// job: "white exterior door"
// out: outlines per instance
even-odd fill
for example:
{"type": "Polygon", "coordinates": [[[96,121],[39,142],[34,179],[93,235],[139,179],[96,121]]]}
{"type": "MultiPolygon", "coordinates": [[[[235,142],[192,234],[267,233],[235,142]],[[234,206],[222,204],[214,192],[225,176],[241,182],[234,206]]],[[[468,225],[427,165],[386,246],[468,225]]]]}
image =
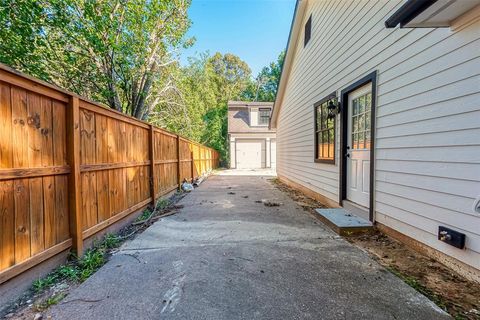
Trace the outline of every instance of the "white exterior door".
{"type": "Polygon", "coordinates": [[[262,164],[264,159],[264,155],[262,153],[263,140],[256,140],[238,139],[236,142],[236,169],[253,169],[262,168],[262,164]]]}
{"type": "Polygon", "coordinates": [[[351,92],[348,97],[348,110],[347,153],[347,199],[364,207],[369,207],[370,179],[370,152],[371,144],[370,140],[371,126],[371,83],[351,92]]]}

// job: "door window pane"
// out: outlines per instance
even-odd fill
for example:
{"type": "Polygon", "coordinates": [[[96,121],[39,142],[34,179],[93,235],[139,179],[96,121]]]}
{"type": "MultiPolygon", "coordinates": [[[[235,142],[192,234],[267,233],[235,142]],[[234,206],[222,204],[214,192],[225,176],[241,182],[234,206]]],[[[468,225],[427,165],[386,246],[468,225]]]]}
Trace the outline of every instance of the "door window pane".
{"type": "Polygon", "coordinates": [[[361,96],[363,97],[358,98],[359,102],[358,113],[363,113],[365,110],[365,96],[361,96]]]}
{"type": "Polygon", "coordinates": [[[358,124],[358,130],[356,131],[361,131],[365,130],[365,114],[361,114],[359,115],[358,124]]]}

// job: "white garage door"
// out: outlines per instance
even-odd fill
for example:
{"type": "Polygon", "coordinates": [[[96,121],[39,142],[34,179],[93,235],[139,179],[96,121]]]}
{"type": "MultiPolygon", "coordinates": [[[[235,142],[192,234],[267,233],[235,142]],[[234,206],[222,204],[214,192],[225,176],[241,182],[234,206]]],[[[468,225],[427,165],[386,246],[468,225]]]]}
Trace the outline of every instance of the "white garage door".
{"type": "Polygon", "coordinates": [[[262,168],[263,158],[264,160],[262,149],[263,144],[263,140],[249,140],[244,139],[240,140],[236,140],[236,168],[241,169],[249,169],[262,168]]]}

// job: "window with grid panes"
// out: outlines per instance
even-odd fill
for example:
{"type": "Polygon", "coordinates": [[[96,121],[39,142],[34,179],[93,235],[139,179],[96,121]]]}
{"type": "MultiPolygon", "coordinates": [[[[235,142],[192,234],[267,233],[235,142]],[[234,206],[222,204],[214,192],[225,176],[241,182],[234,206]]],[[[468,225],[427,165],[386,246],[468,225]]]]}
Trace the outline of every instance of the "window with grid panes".
{"type": "Polygon", "coordinates": [[[263,108],[259,109],[259,117],[258,124],[261,125],[267,125],[269,124],[270,110],[271,109],[265,108],[261,109],[263,108]]]}
{"type": "Polygon", "coordinates": [[[335,163],[335,118],[328,118],[328,105],[331,100],[336,105],[336,96],[331,96],[324,99],[315,105],[315,162],[335,163]]]}
{"type": "Polygon", "coordinates": [[[353,99],[352,104],[352,114],[351,118],[352,124],[352,134],[351,138],[352,144],[351,149],[370,149],[371,123],[370,115],[371,113],[371,92],[364,95],[357,98],[353,99]]]}

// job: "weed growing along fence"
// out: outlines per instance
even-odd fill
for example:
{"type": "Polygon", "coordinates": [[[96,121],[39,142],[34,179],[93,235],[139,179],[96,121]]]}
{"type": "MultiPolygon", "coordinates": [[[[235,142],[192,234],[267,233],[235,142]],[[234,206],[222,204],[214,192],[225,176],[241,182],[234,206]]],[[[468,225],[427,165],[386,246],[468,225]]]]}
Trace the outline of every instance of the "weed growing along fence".
{"type": "Polygon", "coordinates": [[[36,265],[70,248],[82,254],[84,241],[131,214],[140,210],[160,197],[178,188],[182,180],[197,177],[218,166],[218,153],[214,150],[115,111],[14,71],[7,67],[0,67],[0,284],[36,265]]]}

